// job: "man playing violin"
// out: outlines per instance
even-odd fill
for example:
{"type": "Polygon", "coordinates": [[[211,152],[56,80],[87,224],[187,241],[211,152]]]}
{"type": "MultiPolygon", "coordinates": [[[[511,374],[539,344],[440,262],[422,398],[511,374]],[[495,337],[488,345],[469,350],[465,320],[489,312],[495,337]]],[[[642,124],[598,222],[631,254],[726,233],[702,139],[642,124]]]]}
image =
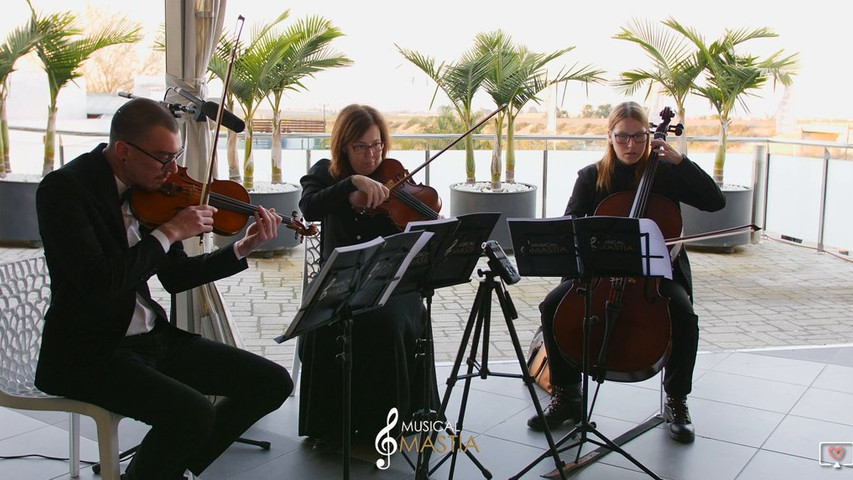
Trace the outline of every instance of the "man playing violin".
{"type": "MultiPolygon", "coordinates": [[[[306,220],[321,221],[321,261],[327,260],[335,247],[357,244],[401,231],[387,215],[371,215],[364,210],[378,207],[390,197],[389,189],[371,176],[382,164],[390,147],[390,138],[386,122],[376,109],[364,105],[349,105],[342,110],[335,121],[331,138],[331,159],[320,159],[301,180],[303,191],[299,206],[306,220]]],[[[424,369],[415,360],[416,343],[423,333],[426,325],[425,310],[419,294],[393,295],[382,308],[353,317],[352,425],[357,441],[373,441],[381,429],[386,426],[390,408],[398,408],[401,422],[408,421],[411,413],[420,408],[424,395],[424,369]]],[[[320,443],[337,441],[341,435],[342,386],[340,380],[340,367],[334,359],[341,348],[336,340],[340,333],[339,326],[333,325],[314,330],[301,338],[300,349],[303,366],[298,434],[311,437],[320,443]]],[[[436,399],[437,391],[433,383],[430,394],[436,399]]]]}
{"type": "MultiPolygon", "coordinates": [[[[593,215],[599,205],[612,193],[635,190],[653,150],[657,155],[659,163],[652,191],[678,204],[682,202],[705,211],[716,211],[725,207],[725,198],[715,181],[697,165],[675,150],[663,139],[651,139],[648,131],[649,119],[644,109],[636,102],[625,102],[614,107],[608,122],[608,149],[601,160],[580,170],[564,214],[579,217],[593,215]]],[[[693,372],[698,346],[698,319],[693,309],[691,272],[686,252],[682,249],[673,262],[673,280],[661,279],[660,293],[669,299],[672,339],[671,355],[665,367],[664,386],[667,395],[664,413],[670,436],[678,442],[691,443],[695,436],[686,399],[691,390],[693,372]]],[[[544,419],[550,428],[555,428],[567,421],[577,421],[581,413],[581,372],[564,359],[554,335],[555,312],[574,282],[566,280],[551,291],[540,305],[543,334],[549,361],[553,394],[550,405],[545,409],[544,419]]],[[[535,416],[528,420],[528,426],[535,430],[543,430],[542,420],[535,416]]]]}
{"type": "Polygon", "coordinates": [[[178,124],[172,114],[150,99],[136,98],[119,107],[112,120],[109,141],[44,177],[37,192],[38,221],[51,281],[51,304],[45,316],[44,332],[35,381],[39,390],[96,404],[118,414],[145,422],[151,426],[122,478],[133,480],[171,480],[184,478],[185,470],[198,475],[249,427],[266,414],[277,409],[292,391],[293,383],[286,369],[255,354],[184,331],[171,324],[163,308],[151,298],[147,282],[155,273],[167,291],[175,294],[247,269],[246,255],[276,236],[281,219],[273,211],[259,207],[244,238],[212,253],[188,257],[181,242],[212,230],[214,206],[189,206],[152,231],[140,231],[123,194],[130,188],[156,190],[175,171],[183,152],[178,124]],[[219,397],[214,405],[207,395],[219,397]]]}

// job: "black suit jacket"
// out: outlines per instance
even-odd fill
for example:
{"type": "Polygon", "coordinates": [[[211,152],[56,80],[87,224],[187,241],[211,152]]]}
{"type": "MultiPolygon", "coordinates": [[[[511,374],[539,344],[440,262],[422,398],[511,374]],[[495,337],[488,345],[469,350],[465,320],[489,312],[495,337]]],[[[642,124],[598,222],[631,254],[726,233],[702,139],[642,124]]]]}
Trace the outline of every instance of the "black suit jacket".
{"type": "MultiPolygon", "coordinates": [[[[188,257],[178,241],[165,253],[156,238],[146,234],[136,246],[128,247],[114,175],[103,153],[105,143],[82,155],[60,169],[45,176],[38,189],[36,198],[39,227],[51,281],[51,304],[46,314],[41,348],[35,380],[37,388],[49,393],[61,394],[81,375],[92,373],[107,364],[118,342],[123,338],[132,317],[137,291],[150,300],[146,281],[156,273],[167,292],[176,293],[234,274],[248,267],[246,259],[238,260],[230,246],[210,254],[188,257]]],[[[158,314],[157,323],[172,328],[163,309],[153,301],[149,302],[158,314]]]]}

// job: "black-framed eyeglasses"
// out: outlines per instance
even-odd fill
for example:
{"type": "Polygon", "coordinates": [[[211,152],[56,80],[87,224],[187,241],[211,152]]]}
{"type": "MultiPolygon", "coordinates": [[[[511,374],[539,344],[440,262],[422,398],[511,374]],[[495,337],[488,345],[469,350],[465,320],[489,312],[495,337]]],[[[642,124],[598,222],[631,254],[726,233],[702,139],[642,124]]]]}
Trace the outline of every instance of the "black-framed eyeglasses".
{"type": "Polygon", "coordinates": [[[353,151],[357,154],[362,154],[366,153],[368,149],[372,150],[376,154],[380,154],[384,146],[384,142],[375,142],[369,145],[364,143],[357,143],[352,145],[353,151]]]}
{"type": "Polygon", "coordinates": [[[629,134],[613,134],[614,141],[618,144],[628,144],[629,140],[633,140],[634,144],[644,143],[647,141],[649,134],[648,132],[641,132],[643,133],[629,134]]]}
{"type": "Polygon", "coordinates": [[[162,159],[150,153],[132,142],[126,141],[127,144],[135,148],[149,157],[161,164],[162,170],[166,170],[170,167],[173,162],[177,162],[181,159],[185,151],[183,147],[177,152],[168,156],[166,159],[162,159]]]}

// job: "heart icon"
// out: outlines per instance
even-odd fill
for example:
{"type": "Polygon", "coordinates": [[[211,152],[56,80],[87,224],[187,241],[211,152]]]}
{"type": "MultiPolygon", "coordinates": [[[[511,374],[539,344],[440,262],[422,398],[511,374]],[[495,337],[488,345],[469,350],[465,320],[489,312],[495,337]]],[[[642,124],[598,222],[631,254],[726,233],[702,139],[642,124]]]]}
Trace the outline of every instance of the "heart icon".
{"type": "Polygon", "coordinates": [[[845,448],[842,446],[831,446],[827,448],[831,457],[837,461],[839,461],[844,457],[845,453],[845,448]]]}

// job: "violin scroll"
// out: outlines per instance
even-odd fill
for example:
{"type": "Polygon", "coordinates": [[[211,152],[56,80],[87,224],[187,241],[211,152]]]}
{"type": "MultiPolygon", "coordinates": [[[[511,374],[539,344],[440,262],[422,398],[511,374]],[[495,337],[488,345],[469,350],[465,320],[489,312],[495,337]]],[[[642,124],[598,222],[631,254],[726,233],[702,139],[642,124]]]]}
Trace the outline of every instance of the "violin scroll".
{"type": "Polygon", "coordinates": [[[295,210],[291,212],[291,216],[289,219],[285,217],[283,222],[287,228],[294,230],[301,243],[302,237],[310,236],[308,237],[318,235],[318,229],[316,225],[310,224],[306,225],[298,216],[298,212],[295,210]]]}

